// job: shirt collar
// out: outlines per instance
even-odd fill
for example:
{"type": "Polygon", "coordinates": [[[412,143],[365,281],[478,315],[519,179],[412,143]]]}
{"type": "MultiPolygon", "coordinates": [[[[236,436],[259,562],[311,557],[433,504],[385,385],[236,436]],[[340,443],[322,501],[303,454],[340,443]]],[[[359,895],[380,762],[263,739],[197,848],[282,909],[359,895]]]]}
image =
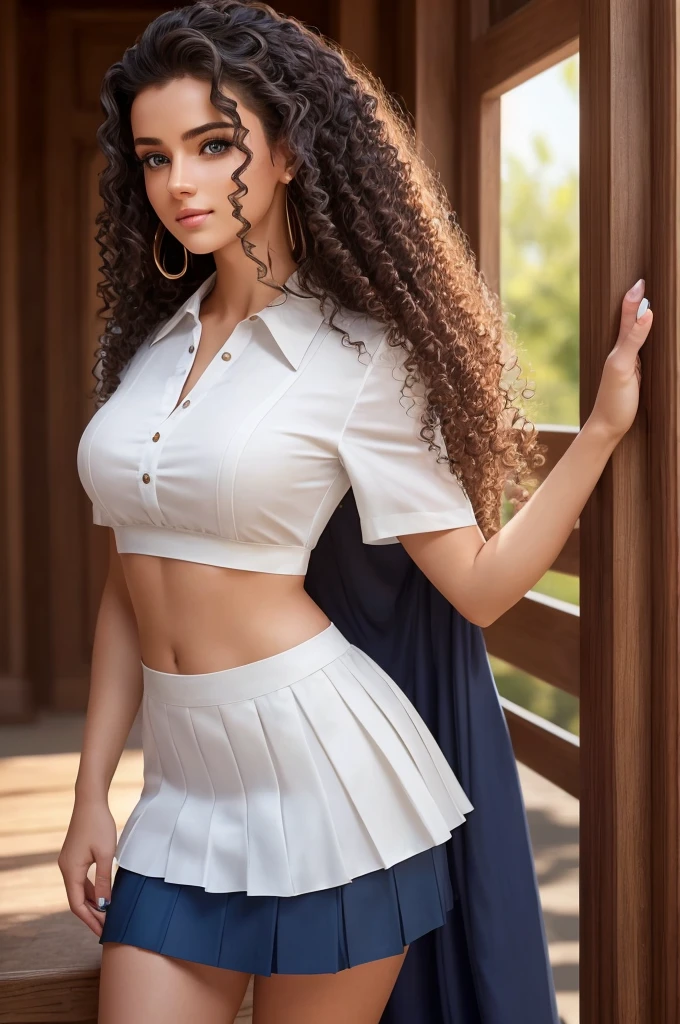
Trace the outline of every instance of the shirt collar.
{"type": "MultiPolygon", "coordinates": [[[[312,296],[304,297],[286,293],[275,297],[270,303],[256,314],[266,325],[283,354],[295,370],[299,367],[304,354],[324,319],[324,314],[318,299],[312,296]]],[[[214,271],[185,301],[165,323],[160,326],[151,341],[151,345],[161,340],[187,315],[191,317],[195,324],[199,323],[200,304],[216,282],[217,271],[214,271]]],[[[285,282],[288,287],[300,290],[299,281],[296,269],[285,282]]]]}

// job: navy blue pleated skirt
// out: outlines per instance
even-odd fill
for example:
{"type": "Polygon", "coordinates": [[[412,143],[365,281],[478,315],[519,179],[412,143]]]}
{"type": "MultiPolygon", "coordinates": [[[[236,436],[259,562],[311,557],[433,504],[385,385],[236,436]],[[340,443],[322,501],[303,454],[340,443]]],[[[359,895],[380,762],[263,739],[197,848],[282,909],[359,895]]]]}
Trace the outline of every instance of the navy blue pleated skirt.
{"type": "Polygon", "coordinates": [[[375,870],[337,887],[290,896],[249,896],[244,892],[208,892],[199,886],[167,882],[161,877],[145,876],[118,865],[99,943],[111,941],[133,945],[181,959],[259,975],[336,973],[344,969],[397,954],[418,937],[443,925],[455,900],[448,864],[446,845],[441,844],[385,869],[375,870]]]}

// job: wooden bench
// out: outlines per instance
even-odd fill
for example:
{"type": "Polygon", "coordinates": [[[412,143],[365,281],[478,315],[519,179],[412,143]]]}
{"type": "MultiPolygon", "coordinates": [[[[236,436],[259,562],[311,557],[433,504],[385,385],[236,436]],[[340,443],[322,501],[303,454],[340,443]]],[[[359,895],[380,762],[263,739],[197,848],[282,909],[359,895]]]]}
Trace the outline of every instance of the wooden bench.
{"type": "MultiPolygon", "coordinates": [[[[1,727],[0,734],[1,751],[29,749],[33,752],[0,757],[0,1024],[46,1024],[50,1022],[96,1023],[101,947],[95,934],[70,911],[56,860],[67,828],[73,801],[73,787],[78,765],[82,716],[55,716],[33,725],[1,727]]],[[[134,728],[115,775],[110,793],[110,807],[120,830],[138,796],[142,779],[142,754],[134,745],[139,739],[134,728]]],[[[239,1021],[251,1021],[252,996],[249,989],[239,1015],[239,1021]]]]}

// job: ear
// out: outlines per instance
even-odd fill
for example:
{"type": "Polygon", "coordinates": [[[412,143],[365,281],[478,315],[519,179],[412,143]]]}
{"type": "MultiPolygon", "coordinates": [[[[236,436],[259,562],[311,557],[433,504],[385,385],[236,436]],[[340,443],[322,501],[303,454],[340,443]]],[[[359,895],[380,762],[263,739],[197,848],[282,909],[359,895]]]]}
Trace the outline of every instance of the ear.
{"type": "Polygon", "coordinates": [[[292,157],[289,166],[287,167],[288,173],[290,173],[292,178],[296,175],[303,162],[302,157],[292,157]]]}
{"type": "Polygon", "coordinates": [[[278,146],[277,158],[280,162],[282,179],[286,184],[294,177],[302,163],[302,158],[296,157],[295,155],[286,144],[282,143],[278,146]]]}

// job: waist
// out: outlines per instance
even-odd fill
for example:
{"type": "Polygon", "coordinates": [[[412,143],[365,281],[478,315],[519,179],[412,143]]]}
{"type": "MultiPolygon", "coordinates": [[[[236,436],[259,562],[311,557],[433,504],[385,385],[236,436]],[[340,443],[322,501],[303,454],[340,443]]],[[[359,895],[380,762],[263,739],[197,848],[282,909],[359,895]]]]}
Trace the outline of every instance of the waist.
{"type": "Polygon", "coordinates": [[[135,553],[120,556],[127,587],[135,614],[142,662],[152,667],[171,672],[203,673],[255,661],[296,645],[327,627],[329,619],[304,588],[304,577],[249,572],[172,559],[141,556],[135,553]]]}
{"type": "Polygon", "coordinates": [[[143,681],[145,693],[163,703],[191,707],[225,704],[252,699],[286,687],[318,671],[345,653],[352,646],[335,624],[331,622],[318,633],[303,641],[267,657],[232,667],[208,672],[192,673],[167,672],[152,668],[142,661],[143,681]]]}

